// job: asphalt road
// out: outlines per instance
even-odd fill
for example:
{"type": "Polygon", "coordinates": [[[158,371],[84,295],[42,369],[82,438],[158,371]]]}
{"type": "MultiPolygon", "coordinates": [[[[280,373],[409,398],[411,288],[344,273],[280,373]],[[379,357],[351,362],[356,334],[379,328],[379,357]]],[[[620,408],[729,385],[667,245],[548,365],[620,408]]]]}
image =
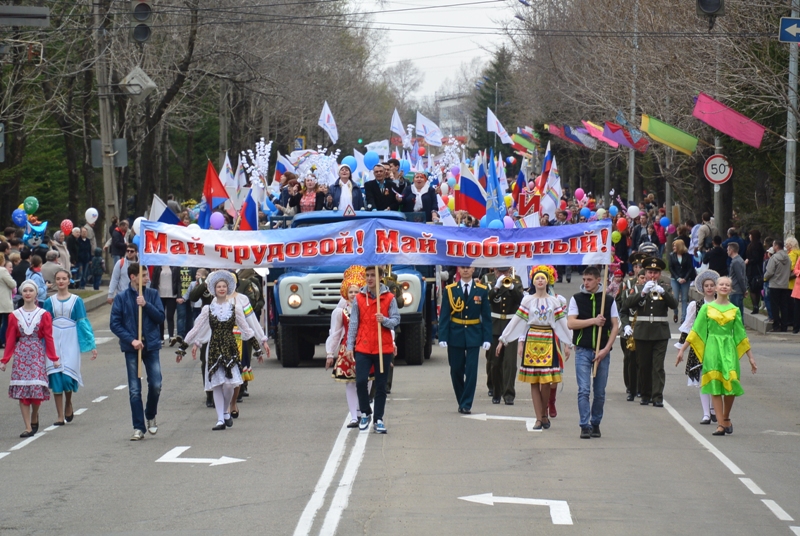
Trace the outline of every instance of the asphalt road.
{"type": "MultiPolygon", "coordinates": [[[[738,399],[733,411],[734,435],[712,437],[713,426],[700,425],[701,412],[697,390],[687,386],[682,367],[674,368],[674,350],[669,349],[664,409],[626,402],[618,347],[613,351],[601,439],[579,440],[574,370],[568,361],[551,430],[528,432],[526,420],[534,417],[527,385],[518,382],[515,406],[493,405],[486,393],[483,361],[472,419],[458,414],[444,351],[436,346],[432,358],[419,368],[398,363],[386,412],[387,436],[344,429],[347,410],[343,386],[333,381],[318,359],[310,366],[284,370],[275,359],[254,367],[255,379],[232,430],[211,432],[216,416],[204,403],[199,362],[175,363],[172,352],[162,350],[163,388],[158,415],[159,433],[140,442],[128,441],[132,431],[123,358],[107,327],[108,306],[90,314],[101,344],[98,360],[82,362],[85,385],[75,397],[74,409],[87,408],[67,426],[46,430],[56,417],[52,401],[43,406],[38,437],[25,443],[17,437],[23,428],[16,400],[0,403],[0,534],[144,534],[537,534],[710,534],[715,535],[800,534],[800,507],[800,410],[798,337],[751,336],[760,372],[742,375],[746,395],[738,399]],[[191,464],[174,461],[193,457],[191,464]]],[[[577,289],[574,284],[558,290],[566,294],[577,289]]]]}

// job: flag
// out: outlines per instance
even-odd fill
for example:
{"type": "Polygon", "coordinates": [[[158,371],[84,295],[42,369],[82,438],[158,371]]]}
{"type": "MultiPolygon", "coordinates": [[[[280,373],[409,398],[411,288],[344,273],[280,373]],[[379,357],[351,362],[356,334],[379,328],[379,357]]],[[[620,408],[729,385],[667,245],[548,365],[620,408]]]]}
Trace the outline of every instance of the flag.
{"type": "Polygon", "coordinates": [[[481,186],[486,190],[487,184],[487,174],[483,159],[479,153],[475,158],[474,171],[478,181],[481,186]]]}
{"type": "Polygon", "coordinates": [[[280,194],[280,186],[283,175],[288,172],[296,173],[295,168],[289,160],[288,158],[278,152],[277,154],[275,171],[272,184],[270,185],[272,194],[276,196],[280,194]]]}
{"type": "Polygon", "coordinates": [[[419,144],[417,139],[415,138],[410,156],[412,165],[416,166],[417,163],[420,158],[419,153],[419,144]]]}
{"type": "Polygon", "coordinates": [[[244,168],[243,163],[242,157],[243,156],[239,155],[236,172],[234,174],[234,182],[236,187],[238,191],[247,186],[248,182],[247,174],[244,168]]]}
{"type": "Polygon", "coordinates": [[[459,210],[465,210],[471,215],[476,218],[480,218],[486,214],[486,199],[487,195],[485,190],[472,173],[467,166],[461,166],[461,180],[459,184],[460,203],[459,210]]]}
{"type": "Polygon", "coordinates": [[[578,138],[570,137],[565,131],[565,129],[553,124],[549,124],[544,127],[553,135],[559,138],[583,148],[586,146],[577,139],[578,138]]]}
{"type": "Polygon", "coordinates": [[[588,148],[593,150],[597,149],[597,142],[595,138],[591,137],[586,129],[582,128],[576,128],[568,126],[564,126],[565,134],[571,138],[575,139],[588,148]]]}
{"type": "Polygon", "coordinates": [[[439,215],[440,220],[443,226],[457,226],[457,225],[448,207],[444,202],[441,195],[437,194],[438,209],[437,211],[439,215]]]}
{"type": "Polygon", "coordinates": [[[677,128],[653,118],[645,114],[642,114],[641,123],[641,129],[645,132],[655,141],[671,147],[675,150],[688,155],[692,155],[695,151],[698,143],[698,138],[691,135],[677,128]]]}
{"type": "Polygon", "coordinates": [[[506,130],[488,106],[487,109],[487,131],[496,133],[500,138],[503,143],[512,144],[514,143],[506,130]]]}
{"type": "Polygon", "coordinates": [[[209,210],[212,210],[226,201],[229,200],[228,194],[217,173],[211,161],[209,159],[208,161],[203,192],[206,202],[209,206],[209,210]]]}
{"type": "Polygon", "coordinates": [[[427,118],[419,112],[417,112],[416,131],[417,135],[422,135],[425,140],[429,145],[437,146],[442,146],[442,133],[439,127],[434,122],[427,118]]]}
{"type": "Polygon", "coordinates": [[[335,144],[338,139],[338,130],[335,121],[328,104],[325,100],[323,107],[318,123],[318,125],[326,131],[331,139],[332,143],[335,144]]]}
{"type": "Polygon", "coordinates": [[[612,140],[622,145],[630,148],[642,153],[645,153],[649,145],[649,141],[643,137],[638,142],[634,142],[629,132],[623,127],[617,124],[610,122],[605,122],[603,136],[612,140]]]}
{"type": "Polygon", "coordinates": [[[377,141],[366,144],[365,147],[367,151],[373,151],[387,159],[390,151],[389,139],[384,139],[386,140],[377,141]]]}
{"type": "Polygon", "coordinates": [[[239,230],[248,231],[254,231],[258,230],[258,211],[257,209],[258,205],[254,199],[253,194],[253,190],[260,187],[255,185],[250,191],[241,208],[239,230]]]}
{"type": "Polygon", "coordinates": [[[563,192],[560,178],[555,157],[553,157],[550,171],[539,202],[540,206],[540,214],[547,214],[551,219],[555,218],[556,211],[559,209],[561,196],[563,192]]]}
{"type": "Polygon", "coordinates": [[[553,160],[553,156],[551,151],[550,142],[548,142],[544,158],[542,162],[542,167],[540,176],[536,180],[536,188],[540,194],[544,194],[544,189],[547,183],[550,171],[551,171],[553,160]]]}
{"type": "Polygon", "coordinates": [[[228,187],[236,187],[237,185],[235,181],[234,174],[227,151],[225,157],[219,176],[220,180],[223,186],[228,187]]]}
{"type": "Polygon", "coordinates": [[[696,118],[729,136],[741,142],[756,148],[760,148],[766,127],[726,106],[704,93],[699,93],[692,115],[696,118]]]}
{"type": "Polygon", "coordinates": [[[395,133],[402,138],[407,134],[399,115],[397,110],[395,107],[393,114],[390,127],[391,132],[395,133]]]}
{"type": "Polygon", "coordinates": [[[498,177],[502,194],[505,195],[509,190],[509,186],[506,173],[506,168],[505,163],[503,159],[502,154],[499,154],[496,164],[497,168],[498,177]]]}
{"type": "Polygon", "coordinates": [[[514,206],[517,206],[520,193],[527,187],[527,179],[525,173],[526,168],[527,170],[527,163],[525,159],[523,159],[516,181],[512,185],[512,195],[514,202],[514,206]]]}
{"type": "Polygon", "coordinates": [[[176,225],[183,225],[183,224],[177,214],[175,214],[159,196],[154,194],[152,204],[149,212],[148,219],[150,221],[159,222],[176,225]]]}
{"type": "Polygon", "coordinates": [[[626,128],[629,132],[631,136],[632,141],[635,143],[639,142],[643,135],[641,131],[637,129],[630,123],[626,119],[622,111],[618,110],[615,118],[617,123],[626,128]]]}
{"type": "Polygon", "coordinates": [[[540,227],[540,223],[539,219],[540,217],[538,212],[535,212],[524,217],[520,219],[515,223],[516,227],[521,228],[533,228],[540,227]]]}
{"type": "Polygon", "coordinates": [[[487,223],[496,220],[502,220],[506,213],[506,206],[504,200],[503,195],[497,175],[497,170],[495,162],[493,149],[490,149],[490,153],[488,169],[488,175],[486,193],[486,209],[487,223]]]}
{"type": "Polygon", "coordinates": [[[593,137],[607,144],[613,148],[618,148],[619,144],[616,142],[603,136],[603,128],[591,122],[587,121],[581,121],[589,134],[593,137]]]}
{"type": "Polygon", "coordinates": [[[208,205],[205,201],[201,201],[197,206],[198,211],[197,224],[203,229],[210,229],[210,216],[212,212],[208,205]]]}

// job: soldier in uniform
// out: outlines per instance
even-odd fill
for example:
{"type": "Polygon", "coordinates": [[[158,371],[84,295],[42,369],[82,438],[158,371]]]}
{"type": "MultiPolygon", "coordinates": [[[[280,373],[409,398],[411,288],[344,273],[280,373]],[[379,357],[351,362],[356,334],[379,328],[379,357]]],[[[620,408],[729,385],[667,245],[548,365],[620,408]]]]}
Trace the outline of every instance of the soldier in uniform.
{"type": "Polygon", "coordinates": [[[480,349],[488,350],[491,346],[492,335],[491,314],[488,287],[473,279],[475,269],[471,267],[458,267],[461,280],[447,286],[442,303],[439,321],[439,345],[447,349],[453,387],[458,403],[458,412],[464,414],[470,414],[476,386],[479,356],[480,349]]]}
{"type": "MultiPolygon", "coordinates": [[[[238,282],[236,292],[238,294],[242,294],[247,297],[252,313],[256,314],[256,319],[260,320],[261,312],[264,306],[263,291],[262,293],[263,281],[257,273],[252,269],[243,269],[237,274],[238,282]]],[[[250,340],[242,341],[242,351],[243,383],[237,394],[237,402],[241,402],[243,398],[249,396],[247,390],[248,384],[253,378],[251,367],[251,359],[254,354],[257,359],[261,358],[263,351],[260,345],[256,344],[254,350],[250,340]]]]}
{"type": "Polygon", "coordinates": [[[489,389],[492,393],[492,403],[499,404],[502,398],[506,405],[513,405],[515,396],[515,384],[517,373],[517,341],[509,341],[500,357],[496,357],[496,349],[499,337],[517,311],[522,300],[524,293],[521,280],[517,277],[512,276],[511,267],[501,267],[484,276],[484,282],[490,290],[489,295],[492,323],[492,344],[490,350],[486,352],[487,368],[487,373],[489,380],[489,389]]]}
{"type": "Polygon", "coordinates": [[[639,371],[638,380],[638,388],[641,395],[641,405],[648,405],[651,401],[655,407],[663,407],[663,392],[665,381],[664,360],[670,337],[668,310],[677,308],[677,302],[669,289],[661,285],[659,281],[662,271],[666,266],[663,260],[652,256],[642,261],[646,279],[645,285],[635,285],[635,292],[625,297],[623,301],[623,308],[636,313],[636,324],[633,335],[635,343],[639,371]]]}
{"type": "Polygon", "coordinates": [[[626,388],[628,401],[633,401],[638,393],[638,367],[634,349],[630,349],[629,346],[636,346],[632,338],[634,325],[635,310],[623,309],[623,302],[626,298],[635,293],[635,286],[642,267],[642,259],[647,258],[647,254],[636,252],[629,259],[633,269],[633,276],[625,278],[615,299],[620,317],[620,333],[623,356],[623,375],[626,388]]]}

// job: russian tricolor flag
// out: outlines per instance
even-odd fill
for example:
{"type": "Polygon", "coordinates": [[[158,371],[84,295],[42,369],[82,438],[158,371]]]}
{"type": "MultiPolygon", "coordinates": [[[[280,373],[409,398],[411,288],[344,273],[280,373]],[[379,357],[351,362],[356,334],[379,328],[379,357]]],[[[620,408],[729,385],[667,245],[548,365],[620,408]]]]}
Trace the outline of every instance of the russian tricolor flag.
{"type": "Polygon", "coordinates": [[[479,219],[486,214],[486,191],[467,167],[461,167],[461,180],[459,184],[460,204],[460,209],[465,210],[474,217],[479,219]]]}
{"type": "Polygon", "coordinates": [[[216,171],[211,161],[208,160],[207,168],[203,192],[206,202],[211,210],[224,203],[229,200],[229,196],[216,171]]]}
{"type": "Polygon", "coordinates": [[[241,219],[239,227],[239,230],[248,231],[253,231],[258,230],[258,205],[253,198],[253,190],[252,187],[242,206],[240,213],[241,219]]]}
{"type": "Polygon", "coordinates": [[[279,192],[282,177],[287,172],[295,173],[295,168],[287,158],[279,153],[277,155],[275,171],[273,179],[272,188],[273,192],[279,192]]]}
{"type": "Polygon", "coordinates": [[[148,216],[149,221],[159,222],[176,225],[183,225],[180,219],[166,204],[160,197],[154,194],[153,201],[148,216]]]}

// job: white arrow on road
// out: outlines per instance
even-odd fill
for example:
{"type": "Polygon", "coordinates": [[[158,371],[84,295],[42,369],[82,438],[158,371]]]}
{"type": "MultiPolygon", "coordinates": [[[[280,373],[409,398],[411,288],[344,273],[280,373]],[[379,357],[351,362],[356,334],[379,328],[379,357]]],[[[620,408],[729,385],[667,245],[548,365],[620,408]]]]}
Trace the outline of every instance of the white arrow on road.
{"type": "Polygon", "coordinates": [[[174,448],[161,457],[155,462],[178,463],[207,464],[211,466],[223,465],[247,461],[243,459],[233,458],[223,456],[219,459],[207,458],[179,458],[180,455],[192,447],[186,446],[180,446],[174,448]]]}
{"type": "Polygon", "coordinates": [[[800,27],[796,24],[794,24],[788,27],[787,27],[785,31],[794,37],[796,37],[799,33],[800,35],[800,27]]]}
{"type": "Polygon", "coordinates": [[[543,506],[548,506],[553,524],[560,525],[573,525],[569,507],[567,501],[542,499],[493,496],[493,492],[484,494],[461,497],[458,499],[491,506],[497,503],[516,504],[543,506]]]}
{"type": "Polygon", "coordinates": [[[464,415],[464,418],[472,419],[481,421],[494,420],[519,421],[525,422],[528,431],[541,432],[541,430],[534,430],[533,427],[535,424],[536,419],[532,418],[521,417],[503,416],[499,416],[483,414],[475,414],[471,415],[464,415]]]}

